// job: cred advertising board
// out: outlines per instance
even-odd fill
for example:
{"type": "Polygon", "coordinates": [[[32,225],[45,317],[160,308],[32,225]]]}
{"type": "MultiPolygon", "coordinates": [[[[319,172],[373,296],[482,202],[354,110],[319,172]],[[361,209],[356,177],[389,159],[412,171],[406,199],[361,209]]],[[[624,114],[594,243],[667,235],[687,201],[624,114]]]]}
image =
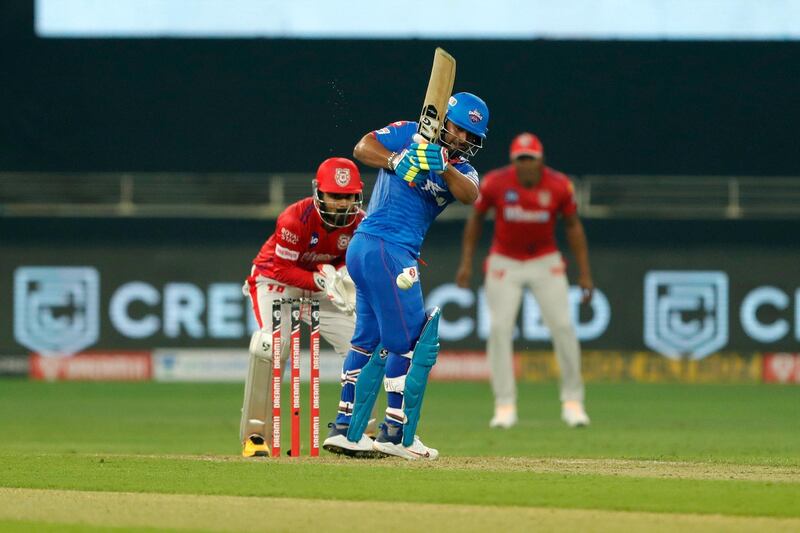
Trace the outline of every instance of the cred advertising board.
{"type": "MultiPolygon", "coordinates": [[[[132,240],[128,232],[52,246],[19,239],[3,244],[0,271],[0,354],[37,353],[44,357],[90,351],[147,351],[156,348],[246,348],[250,332],[256,328],[248,298],[241,291],[252,257],[271,230],[271,222],[259,222],[259,232],[250,238],[227,239],[224,230],[215,238],[132,240]]],[[[619,247],[607,239],[590,245],[596,289],[591,305],[580,305],[579,290],[573,285],[569,298],[577,333],[585,350],[645,350],[659,353],[668,358],[697,360],[722,352],[794,353],[800,338],[800,252],[795,248],[724,243],[689,246],[628,244],[619,247]]],[[[445,350],[483,351],[491,324],[481,277],[477,274],[470,288],[458,288],[453,282],[460,250],[461,223],[449,222],[434,225],[422,253],[425,263],[419,270],[427,305],[437,305],[444,309],[439,331],[445,350]]],[[[550,350],[549,334],[534,298],[529,293],[523,298],[515,330],[515,350],[550,350]]]]}

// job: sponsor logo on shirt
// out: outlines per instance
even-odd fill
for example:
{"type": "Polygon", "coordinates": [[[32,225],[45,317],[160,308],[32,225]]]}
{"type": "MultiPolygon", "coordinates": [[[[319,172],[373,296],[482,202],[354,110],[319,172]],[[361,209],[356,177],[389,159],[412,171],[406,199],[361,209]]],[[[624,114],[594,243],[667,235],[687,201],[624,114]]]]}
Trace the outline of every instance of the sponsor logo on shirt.
{"type": "Polygon", "coordinates": [[[321,254],[314,252],[305,252],[302,256],[301,261],[311,263],[328,263],[340,256],[331,254],[321,254]]]}
{"type": "Polygon", "coordinates": [[[297,244],[300,238],[294,233],[285,228],[281,228],[281,236],[282,240],[288,243],[293,244],[297,244]]]}
{"type": "Polygon", "coordinates": [[[311,235],[309,246],[311,248],[315,247],[319,242],[319,235],[317,232],[313,232],[311,235]]]}
{"type": "Polygon", "coordinates": [[[440,193],[444,193],[446,190],[431,180],[429,178],[421,189],[423,191],[429,192],[435,199],[436,203],[440,206],[444,206],[447,200],[443,197],[437,195],[440,193]]]}
{"type": "Polygon", "coordinates": [[[299,252],[282,246],[276,243],[276,255],[281,258],[291,261],[296,261],[299,257],[299,252]]]}
{"type": "Polygon", "coordinates": [[[550,212],[545,210],[527,210],[518,205],[504,207],[504,211],[503,211],[505,220],[512,222],[529,222],[544,223],[550,221],[550,212]]]}
{"type": "Polygon", "coordinates": [[[385,128],[377,129],[375,133],[379,135],[383,135],[391,133],[390,132],[389,128],[383,127],[385,128]]]}

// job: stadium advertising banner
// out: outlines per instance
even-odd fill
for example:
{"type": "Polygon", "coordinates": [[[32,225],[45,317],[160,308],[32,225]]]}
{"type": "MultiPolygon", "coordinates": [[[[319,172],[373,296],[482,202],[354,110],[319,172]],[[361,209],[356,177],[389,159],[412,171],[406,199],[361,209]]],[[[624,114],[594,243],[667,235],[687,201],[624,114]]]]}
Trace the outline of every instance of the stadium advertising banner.
{"type": "MultiPolygon", "coordinates": [[[[250,333],[256,326],[242,287],[251,260],[272,223],[259,221],[255,239],[182,239],[130,238],[119,235],[98,239],[61,241],[58,245],[34,245],[22,239],[3,242],[0,269],[0,355],[15,356],[35,352],[43,357],[88,352],[149,352],[155,349],[246,348],[250,333]]],[[[597,239],[590,250],[597,291],[590,306],[581,306],[577,286],[570,291],[570,308],[585,352],[651,352],[674,361],[700,361],[717,354],[794,353],[800,339],[800,276],[797,272],[800,252],[790,247],[716,244],[678,247],[635,244],[618,245],[597,239]]],[[[432,230],[422,254],[421,280],[429,306],[438,305],[444,310],[439,330],[444,350],[482,353],[491,324],[480,274],[469,289],[458,288],[453,281],[460,252],[461,221],[438,223],[432,230]]],[[[516,352],[551,351],[549,336],[534,298],[529,293],[523,299],[515,331],[516,352]]],[[[770,371],[776,382],[796,373],[785,364],[770,371]]]]}

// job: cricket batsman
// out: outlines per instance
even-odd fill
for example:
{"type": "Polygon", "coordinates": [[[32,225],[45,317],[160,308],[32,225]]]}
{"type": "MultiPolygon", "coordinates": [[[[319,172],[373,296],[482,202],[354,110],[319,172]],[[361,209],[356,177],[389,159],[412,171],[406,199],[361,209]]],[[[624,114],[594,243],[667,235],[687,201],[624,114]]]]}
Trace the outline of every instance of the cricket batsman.
{"type": "MultiPolygon", "coordinates": [[[[263,245],[253,262],[251,273],[242,290],[249,297],[259,328],[251,337],[249,370],[246,381],[240,427],[240,439],[245,457],[268,456],[272,430],[271,410],[272,342],[272,302],[276,299],[316,298],[320,300],[320,334],[340,354],[346,354],[355,325],[355,289],[344,265],[345,253],[354,232],[364,217],[361,207],[363,186],[358,168],[352,160],[336,157],[321,162],[313,182],[313,196],[301,200],[287,207],[278,218],[274,232],[263,245]]],[[[281,338],[289,339],[290,324],[287,319],[282,325],[281,338]]],[[[280,359],[287,360],[290,342],[282,342],[280,359]]],[[[302,308],[301,319],[308,323],[310,318],[308,309],[302,308]]],[[[283,314],[288,317],[290,304],[284,304],[283,314]]]]}
{"type": "Polygon", "coordinates": [[[433,220],[451,203],[457,200],[470,205],[478,198],[479,176],[469,161],[484,144],[490,112],[483,100],[471,93],[461,92],[450,98],[438,144],[419,142],[416,122],[396,122],[367,134],[355,146],[354,157],[366,165],[380,169],[365,219],[356,231],[347,253],[346,263],[356,287],[356,325],[350,348],[343,366],[344,380],[337,417],[323,446],[327,451],[354,456],[387,455],[411,459],[437,459],[439,451],[425,445],[415,434],[429,372],[439,352],[438,332],[439,308],[425,312],[418,263],[422,242],[433,220]],[[387,410],[376,441],[365,439],[363,433],[381,384],[387,392],[387,410]]]}

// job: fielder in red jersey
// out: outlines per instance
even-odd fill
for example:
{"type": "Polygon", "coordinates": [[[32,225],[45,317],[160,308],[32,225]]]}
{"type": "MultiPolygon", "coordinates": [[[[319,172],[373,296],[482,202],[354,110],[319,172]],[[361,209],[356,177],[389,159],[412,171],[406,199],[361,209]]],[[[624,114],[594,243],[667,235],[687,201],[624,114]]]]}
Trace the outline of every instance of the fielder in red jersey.
{"type": "Polygon", "coordinates": [[[513,166],[507,166],[486,174],[481,184],[481,193],[473,208],[483,216],[491,209],[495,209],[495,227],[490,253],[497,253],[520,260],[526,260],[558,251],[555,237],[555,227],[558,217],[570,217],[576,214],[577,208],[571,183],[565,175],[547,166],[542,167],[538,184],[533,187],[524,185],[517,176],[517,169],[513,166]]]}
{"type": "MultiPolygon", "coordinates": [[[[288,206],[278,218],[274,232],[263,245],[254,260],[243,290],[250,298],[259,329],[253,333],[250,343],[250,359],[240,426],[240,437],[245,457],[271,455],[267,443],[271,440],[272,302],[277,299],[315,298],[320,301],[320,335],[341,355],[347,354],[355,325],[355,287],[344,266],[345,254],[353,233],[363,218],[363,186],[358,168],[351,160],[343,158],[329,158],[320,165],[313,183],[313,195],[288,206]]],[[[289,351],[290,320],[282,320],[281,360],[286,361],[289,351]]],[[[301,306],[301,321],[310,322],[308,306],[301,306]]],[[[290,303],[282,306],[283,316],[290,316],[290,303]]]]}
{"type": "Polygon", "coordinates": [[[584,408],[584,387],[580,370],[580,349],[568,305],[568,284],[563,260],[556,244],[555,233],[556,221],[560,218],[565,226],[565,232],[579,270],[578,283],[583,292],[582,303],[588,303],[592,297],[593,283],[589,263],[586,236],[579,218],[572,184],[565,175],[545,165],[542,144],[534,134],[524,133],[515,138],[510,147],[511,165],[488,173],[481,184],[480,194],[464,232],[461,264],[456,275],[456,283],[463,288],[469,287],[475,245],[479,238],[486,213],[493,208],[495,212],[494,236],[486,264],[485,294],[490,314],[490,332],[487,347],[496,412],[489,427],[509,428],[517,423],[517,394],[513,368],[513,332],[523,292],[527,288],[533,293],[552,338],[561,373],[562,418],[571,428],[590,424],[584,408]]]}

